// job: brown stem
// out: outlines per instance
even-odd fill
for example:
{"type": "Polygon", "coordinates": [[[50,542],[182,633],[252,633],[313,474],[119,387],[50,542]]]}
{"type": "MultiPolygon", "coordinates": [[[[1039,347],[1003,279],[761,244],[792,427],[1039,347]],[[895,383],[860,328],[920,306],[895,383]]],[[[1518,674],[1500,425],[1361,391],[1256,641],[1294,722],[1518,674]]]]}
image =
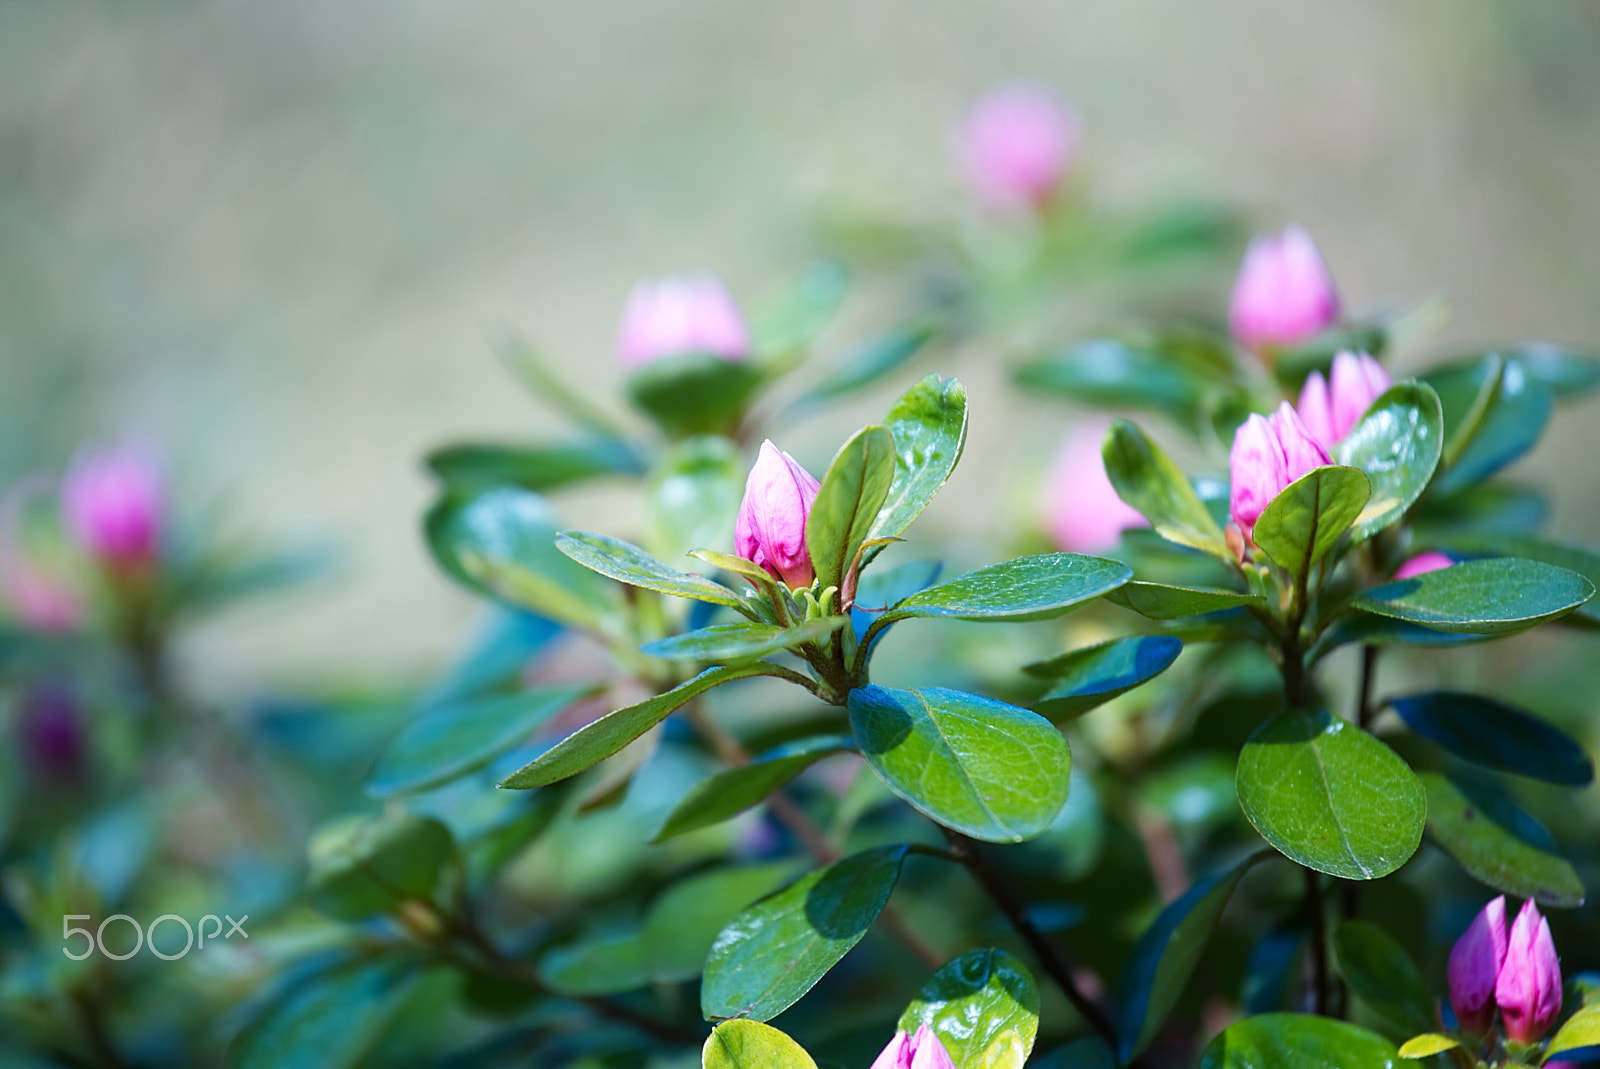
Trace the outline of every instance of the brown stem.
{"type": "Polygon", "coordinates": [[[963,865],[999,908],[1019,935],[1030,947],[1047,973],[1082,1017],[1115,1053],[1119,1048],[1116,1028],[1105,1011],[1079,988],[1069,964],[1028,916],[1025,905],[987,861],[975,841],[953,830],[942,828],[954,858],[963,865]]]}
{"type": "Polygon", "coordinates": [[[1327,938],[1320,875],[1312,868],[1305,868],[1305,897],[1309,926],[1309,947],[1306,983],[1308,1008],[1319,1016],[1329,1013],[1329,966],[1327,952],[1327,938]]]}

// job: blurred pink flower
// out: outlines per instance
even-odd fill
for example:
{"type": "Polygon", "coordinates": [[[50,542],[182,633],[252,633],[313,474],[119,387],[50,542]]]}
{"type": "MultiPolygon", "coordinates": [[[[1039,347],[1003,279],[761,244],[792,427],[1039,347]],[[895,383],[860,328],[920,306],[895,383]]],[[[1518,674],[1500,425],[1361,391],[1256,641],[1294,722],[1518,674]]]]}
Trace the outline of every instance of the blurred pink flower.
{"type": "Polygon", "coordinates": [[[1341,311],[1339,294],[1310,234],[1298,226],[1290,226],[1280,234],[1258,236],[1249,245],[1232,293],[1229,317],[1231,330],[1238,343],[1252,350],[1294,347],[1339,321],[1341,311]]]}
{"type": "Polygon", "coordinates": [[[628,367],[640,367],[658,359],[690,353],[708,353],[729,361],[741,361],[749,355],[750,342],[743,316],[722,281],[710,274],[675,276],[639,281],[631,291],[624,311],[619,334],[618,351],[621,362],[628,367]]]}
{"type": "Polygon", "coordinates": [[[1491,1026],[1496,982],[1506,955],[1505,898],[1501,895],[1491,901],[1477,914],[1472,923],[1452,947],[1448,963],[1448,979],[1451,1004],[1462,1028],[1478,1035],[1486,1034],[1491,1026]]]}
{"type": "Polygon", "coordinates": [[[1547,921],[1540,913],[1534,901],[1527,900],[1511,925],[1504,958],[1494,988],[1495,1000],[1500,1008],[1507,1037],[1521,1043],[1533,1043],[1541,1039],[1559,1014],[1562,1003],[1562,984],[1559,963],[1547,921]]]}
{"type": "Polygon", "coordinates": [[[736,519],[736,549],[738,554],[760,566],[792,588],[808,587],[815,577],[805,538],[806,520],[821,485],[799,463],[768,440],[763,442],[757,459],[748,476],[744,495],[736,519]]]}
{"type": "Polygon", "coordinates": [[[1377,361],[1367,354],[1341,351],[1333,359],[1329,378],[1325,380],[1320,371],[1313,371],[1304,383],[1296,410],[1312,435],[1325,450],[1331,450],[1351,432],[1370,406],[1392,383],[1390,376],[1377,361]]]}
{"type": "Polygon", "coordinates": [[[152,565],[158,555],[165,509],[165,482],[163,470],[153,451],[138,445],[125,444],[81,450],[70,466],[62,488],[63,521],[69,534],[86,553],[117,570],[133,570],[152,565]]]}
{"type": "Polygon", "coordinates": [[[1102,553],[1116,546],[1124,529],[1148,526],[1148,521],[1118,496],[1104,469],[1101,446],[1107,423],[1099,421],[1076,425],[1065,437],[1048,472],[1042,498],[1046,529],[1053,542],[1063,550],[1089,554],[1102,553]]]}
{"type": "Polygon", "coordinates": [[[922,1024],[914,1036],[900,1030],[871,1065],[870,1069],[955,1069],[952,1060],[942,1042],[928,1025],[922,1024]]]}
{"type": "Polygon", "coordinates": [[[1247,537],[1265,507],[1289,485],[1315,468],[1329,464],[1329,457],[1314,440],[1292,407],[1285,401],[1271,417],[1253,414],[1237,429],[1230,453],[1230,513],[1247,537]]]}
{"type": "Polygon", "coordinates": [[[25,626],[38,632],[56,634],[72,631],[81,624],[84,608],[80,592],[65,578],[39,559],[27,543],[23,526],[23,510],[37,489],[25,483],[11,490],[0,505],[0,594],[12,614],[25,626]]]}
{"type": "Polygon", "coordinates": [[[978,98],[968,111],[957,140],[957,153],[968,180],[985,203],[1001,211],[1043,206],[1053,196],[1075,160],[1081,137],[1081,125],[1077,115],[1054,95],[1038,87],[1019,84],[994,89],[978,98]]]}
{"type": "Polygon", "coordinates": [[[1409,579],[1422,574],[1450,567],[1455,563],[1451,558],[1437,551],[1425,551],[1406,560],[1394,571],[1395,580],[1409,579]]]}

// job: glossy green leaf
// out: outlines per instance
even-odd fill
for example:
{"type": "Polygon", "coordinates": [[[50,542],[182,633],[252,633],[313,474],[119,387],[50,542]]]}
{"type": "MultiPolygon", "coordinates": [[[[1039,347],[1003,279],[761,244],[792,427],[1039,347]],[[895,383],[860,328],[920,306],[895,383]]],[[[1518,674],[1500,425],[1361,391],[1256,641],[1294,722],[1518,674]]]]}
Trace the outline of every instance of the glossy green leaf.
{"type": "Polygon", "coordinates": [[[1432,997],[1415,965],[1402,946],[1378,926],[1359,920],[1346,920],[1336,929],[1333,941],[1340,973],[1353,991],[1373,1010],[1402,1030],[1419,1033],[1435,1026],[1432,997]]]}
{"type": "Polygon", "coordinates": [[[1508,358],[1514,360],[1523,367],[1530,378],[1546,387],[1558,399],[1579,396],[1600,388],[1600,357],[1545,343],[1528,343],[1506,352],[1508,358]]]}
{"type": "Polygon", "coordinates": [[[1255,523],[1252,536],[1257,545],[1278,565],[1297,578],[1304,578],[1345,533],[1367,505],[1372,488],[1365,475],[1356,468],[1329,466],[1314,469],[1291,484],[1270,501],[1255,523]]]}
{"type": "Polygon", "coordinates": [[[1448,369],[1428,376],[1445,405],[1446,427],[1451,451],[1460,450],[1456,461],[1437,476],[1437,493],[1449,494],[1490,476],[1528,451],[1539,439],[1551,415],[1552,401],[1550,390],[1529,375],[1520,362],[1510,358],[1503,362],[1488,360],[1473,368],[1448,369]],[[1496,365],[1503,367],[1498,393],[1468,441],[1456,442],[1454,432],[1455,424],[1449,419],[1453,411],[1470,412],[1470,401],[1464,410],[1460,403],[1446,398],[1477,397],[1486,375],[1492,374],[1496,365]]]}
{"type": "MultiPolygon", "coordinates": [[[[1600,589],[1600,553],[1588,548],[1552,542],[1530,535],[1512,531],[1476,529],[1447,525],[1427,539],[1430,546],[1472,556],[1499,556],[1521,558],[1558,566],[1580,574],[1596,587],[1600,589]]],[[[1573,615],[1600,623],[1600,606],[1592,600],[1573,611],[1573,615]]]]}
{"type": "Polygon", "coordinates": [[[1235,785],[1242,810],[1256,829],[1274,848],[1298,863],[1327,874],[1353,880],[1377,879],[1396,870],[1410,858],[1419,844],[1426,813],[1424,794],[1415,774],[1389,747],[1357,726],[1321,712],[1309,714],[1288,709],[1267,720],[1252,735],[1239,755],[1235,785]]]}
{"type": "Polygon", "coordinates": [[[883,421],[893,436],[895,456],[894,480],[870,532],[873,537],[899,536],[920,515],[952,473],[964,449],[968,422],[967,389],[959,380],[931,374],[912,387],[891,406],[883,421]]]}
{"type": "Polygon", "coordinates": [[[645,963],[651,978],[656,983],[682,983],[699,977],[718,934],[743,910],[793,876],[797,865],[792,859],[704,871],[672,885],[650,905],[641,933],[645,963]]]}
{"type": "Polygon", "coordinates": [[[783,363],[808,349],[834,318],[849,290],[849,276],[843,265],[833,261],[822,260],[808,265],[761,305],[751,318],[752,349],[761,360],[783,363]]]}
{"type": "Polygon", "coordinates": [[[835,616],[810,620],[786,629],[753,620],[714,625],[651,642],[640,648],[642,653],[661,659],[706,662],[733,662],[756,659],[824,638],[847,624],[847,617],[835,616]]]}
{"type": "Polygon", "coordinates": [[[719,935],[708,957],[701,992],[703,1014],[710,1020],[745,1017],[760,1021],[771,1020],[805,994],[861,939],[887,903],[897,881],[907,846],[895,845],[865,850],[817,871],[740,913],[719,935]]]}
{"type": "Polygon", "coordinates": [[[1021,621],[1045,619],[1062,614],[1122,586],[1131,575],[1131,569],[1121,562],[1069,553],[1048,553],[1005,561],[922,589],[897,603],[876,621],[874,629],[911,617],[940,617],[979,621],[1021,621]]]}
{"type": "Polygon", "coordinates": [[[1584,889],[1573,867],[1564,859],[1526,842],[1507,827],[1508,820],[1466,796],[1457,785],[1438,773],[1423,773],[1421,779],[1428,795],[1427,828],[1432,839],[1470,875],[1492,888],[1557,908],[1574,908],[1584,903],[1584,889]]]}
{"type": "Polygon", "coordinates": [[[1459,1042],[1451,1037],[1436,1033],[1422,1033],[1412,1037],[1399,1047],[1399,1057],[1407,1059],[1421,1059],[1459,1047],[1459,1042]]]}
{"type": "Polygon", "coordinates": [[[1352,526],[1352,539],[1359,542],[1399,520],[1426,488],[1439,462],[1443,447],[1443,419],[1440,401],[1430,386],[1413,381],[1394,385],[1376,399],[1362,419],[1333,450],[1334,462],[1361,470],[1371,483],[1371,498],[1352,526]]]}
{"type": "Polygon", "coordinates": [[[1018,385],[1029,391],[1055,394],[1098,407],[1152,407],[1175,413],[1188,412],[1198,403],[1205,384],[1158,349],[1109,338],[1087,340],[1037,360],[1019,369],[1015,377],[1018,385]]]}
{"type": "Polygon", "coordinates": [[[1568,1051],[1589,1047],[1600,1046],[1600,1005],[1591,1005],[1581,1008],[1566,1021],[1551,1039],[1544,1052],[1544,1057],[1547,1062],[1568,1051]]]}
{"type": "Polygon", "coordinates": [[[816,1069],[816,1063],[798,1043],[781,1031],[758,1021],[740,1019],[725,1021],[718,1025],[707,1039],[702,1052],[702,1069],[816,1069]]]}
{"type": "Polygon", "coordinates": [[[747,467],[735,444],[724,437],[703,435],[676,442],[653,468],[647,491],[644,515],[644,544],[663,560],[674,560],[700,547],[732,547],[735,519],[742,497],[747,467]]]}
{"type": "Polygon", "coordinates": [[[379,760],[366,785],[369,792],[381,796],[435,787],[481,768],[524,741],[555,714],[599,688],[589,684],[558,684],[532,688],[513,694],[500,694],[447,701],[426,709],[402,730],[379,760]]]}
{"type": "Polygon", "coordinates": [[[484,594],[561,621],[599,630],[606,619],[621,611],[621,591],[604,578],[570,560],[555,548],[559,519],[545,499],[529,491],[503,487],[472,495],[446,494],[428,513],[424,526],[429,546],[441,567],[460,582],[484,594]]]}
{"type": "Polygon", "coordinates": [[[1120,419],[1108,431],[1101,451],[1106,473],[1121,499],[1146,517],[1161,536],[1172,542],[1198,549],[1224,560],[1231,559],[1220,528],[1180,469],[1135,425],[1120,419]]]}
{"type": "Polygon", "coordinates": [[[638,547],[624,541],[601,534],[577,530],[566,530],[556,536],[555,545],[562,554],[589,569],[626,584],[675,596],[745,610],[744,600],[732,590],[702,576],[677,571],[638,547]]]}
{"type": "Polygon", "coordinates": [[[575,997],[608,995],[636,990],[650,985],[651,979],[646,967],[643,944],[637,931],[581,939],[546,950],[539,960],[537,969],[540,980],[554,992],[575,997]]]}
{"type": "Polygon", "coordinates": [[[1034,979],[1024,965],[1013,956],[991,947],[965,953],[942,966],[911,1001],[896,1028],[914,1035],[925,1024],[938,1036],[956,1067],[981,1066],[987,1069],[1022,1069],[1033,1046],[1039,1023],[1039,997],[1034,979]]]}
{"type": "Polygon", "coordinates": [[[625,386],[629,400],[638,410],[653,420],[666,434],[677,437],[705,433],[731,435],[736,431],[753,396],[766,381],[767,371],[756,361],[730,361],[709,353],[688,353],[657,359],[632,371],[625,386]]]}
{"type": "Polygon", "coordinates": [[[378,962],[345,964],[298,981],[243,1030],[231,1048],[228,1064],[241,1069],[280,1069],[285,1066],[313,1065],[330,1069],[343,1069],[357,1065],[385,1032],[416,984],[417,973],[393,962],[378,962]]]}
{"type": "Polygon", "coordinates": [[[1517,558],[1497,558],[1465,562],[1362,592],[1351,601],[1353,607],[1363,612],[1409,622],[1440,631],[1482,634],[1509,634],[1568,613],[1591,599],[1596,589],[1584,576],[1556,566],[1517,558]]]}
{"type": "Polygon", "coordinates": [[[832,370],[796,402],[796,407],[816,405],[855,392],[884,378],[915,357],[942,330],[938,324],[926,321],[906,325],[887,334],[850,347],[840,354],[832,370]]]}
{"type": "Polygon", "coordinates": [[[659,842],[724,821],[759,803],[818,761],[838,753],[854,749],[853,740],[839,736],[819,736],[786,744],[757,758],[748,764],[726,769],[695,785],[673,809],[652,841],[659,842]]]}
{"type": "Polygon", "coordinates": [[[1251,866],[1267,855],[1258,852],[1234,867],[1212,874],[1196,882],[1184,894],[1164,908],[1133,950],[1124,984],[1125,996],[1119,1022],[1120,1060],[1125,1065],[1145,1050],[1179,1000],[1235,888],[1251,866]]]}
{"type": "Polygon", "coordinates": [[[499,787],[521,789],[544,786],[577,774],[620,751],[679,708],[711,688],[734,680],[762,674],[766,667],[758,662],[711,668],[669,690],[637,704],[611,712],[580,729],[505,779],[499,787]]]}
{"type": "Polygon", "coordinates": [[[643,462],[632,445],[623,439],[599,437],[581,441],[539,446],[511,446],[482,443],[465,443],[434,450],[425,461],[433,472],[453,488],[467,489],[512,486],[532,491],[543,492],[604,476],[638,477],[645,471],[643,462]]]}
{"type": "Polygon", "coordinates": [[[863,754],[895,793],[939,824],[979,839],[1011,843],[1040,835],[1050,827],[1067,798],[1070,756],[1065,740],[1050,723],[1032,712],[987,698],[947,689],[897,690],[873,685],[851,691],[848,701],[850,721],[863,754]]]}
{"type": "Polygon", "coordinates": [[[840,586],[863,542],[871,535],[874,524],[895,476],[895,443],[889,429],[874,425],[862,429],[841,447],[828,468],[806,522],[806,542],[812,565],[822,587],[840,586]]]}
{"type": "Polygon", "coordinates": [[[1261,595],[1210,588],[1177,586],[1145,581],[1134,580],[1105,595],[1106,600],[1154,620],[1166,620],[1217,612],[1248,605],[1265,603],[1261,595]]]}
{"type": "Polygon", "coordinates": [[[1399,1053],[1393,1043],[1362,1027],[1328,1017],[1283,1013],[1272,1013],[1249,1017],[1225,1029],[1209,1043],[1200,1059],[1200,1069],[1391,1069],[1399,1053]]]}
{"type": "Polygon", "coordinates": [[[1148,681],[1167,669],[1178,658],[1183,642],[1171,636],[1153,635],[1123,638],[1072,651],[1052,659],[1025,666],[1024,672],[1053,681],[1049,690],[1032,704],[1036,711],[1056,721],[1079,715],[1148,681]]]}
{"type": "Polygon", "coordinates": [[[377,816],[351,816],[331,822],[315,832],[309,848],[310,871],[307,880],[307,897],[316,908],[340,920],[358,922],[392,911],[405,899],[432,900],[443,873],[456,854],[450,830],[433,818],[398,812],[377,816]]]}
{"type": "Polygon", "coordinates": [[[1435,691],[1391,698],[1388,702],[1412,730],[1463,759],[1480,766],[1570,787],[1586,786],[1593,780],[1594,766],[1581,746],[1563,732],[1538,717],[1486,697],[1448,691],[1435,691]]]}

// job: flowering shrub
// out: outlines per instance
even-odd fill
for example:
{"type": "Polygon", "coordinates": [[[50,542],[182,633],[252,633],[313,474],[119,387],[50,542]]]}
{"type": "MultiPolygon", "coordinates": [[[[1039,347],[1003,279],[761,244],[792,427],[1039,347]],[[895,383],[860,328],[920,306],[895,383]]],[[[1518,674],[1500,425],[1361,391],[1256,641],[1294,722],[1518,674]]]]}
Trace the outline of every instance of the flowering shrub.
{"type": "Polygon", "coordinates": [[[8,901],[25,936],[1,1006],[31,1049],[67,1063],[125,1065],[228,1058],[238,1066],[428,1064],[744,1069],[1327,1065],[1355,1069],[1443,1055],[1462,1065],[1550,1065],[1600,1041],[1587,986],[1566,997],[1549,911],[1581,905],[1594,825],[1567,805],[1561,845],[1520,806],[1513,777],[1569,791],[1594,779],[1586,749],[1558,725],[1486,692],[1469,671],[1436,688],[1415,665],[1542,626],[1592,630],[1600,555],[1540,536],[1541,500],[1500,475],[1536,442],[1556,402],[1600,387],[1600,361],[1538,344],[1447,360],[1412,378],[1385,361],[1406,321],[1350,319],[1311,236],[1296,227],[1249,244],[1228,308],[1038,351],[1053,299],[1083,276],[1140,288],[1152,267],[1211,262],[1232,236],[1225,212],[1190,209],[1107,223],[1070,184],[1081,133],[1070,110],[1037,89],[1014,87],[978,102],[955,143],[980,205],[977,227],[856,219],[825,234],[832,254],[753,314],[707,274],[640,283],[623,309],[615,357],[632,425],[568,385],[558,366],[520,345],[515,366],[571,431],[531,444],[458,442],[427,457],[439,488],[422,530],[440,570],[493,607],[493,623],[444,678],[362,728],[359,700],[329,700],[302,715],[212,716],[174,684],[166,651],[192,612],[294,572],[288,561],[236,561],[182,536],[163,466],[138,449],[83,453],[58,483],[23,488],[8,505],[0,575],[28,652],[5,662],[28,791],[8,801],[8,901]],[[949,481],[994,479],[961,466],[972,408],[1012,403],[924,367],[973,343],[1028,350],[1014,370],[1019,389],[1108,412],[1075,418],[1047,478],[1036,545],[946,547],[917,520],[949,481]],[[155,959],[54,952],[57,917],[115,919],[220,885],[256,904],[255,940],[164,974],[155,959]],[[913,278],[900,318],[816,369],[850,273],[913,278]],[[806,463],[782,449],[801,417],[893,380],[884,413],[806,463]],[[128,872],[107,871],[81,835],[53,858],[32,834],[77,819],[40,804],[52,784],[75,783],[101,843],[144,837],[128,872]],[[604,478],[629,487],[633,521],[590,531],[561,520],[563,491],[604,478]],[[128,699],[139,736],[110,748],[92,724],[120,712],[84,699],[94,678],[128,699]],[[309,838],[304,879],[263,887],[300,847],[309,838]],[[248,828],[239,850],[193,844],[248,828]],[[118,807],[147,791],[140,824],[118,807]],[[205,1024],[241,1002],[225,1035],[205,1024]],[[1505,893],[1527,900],[1507,930],[1505,893]]]}

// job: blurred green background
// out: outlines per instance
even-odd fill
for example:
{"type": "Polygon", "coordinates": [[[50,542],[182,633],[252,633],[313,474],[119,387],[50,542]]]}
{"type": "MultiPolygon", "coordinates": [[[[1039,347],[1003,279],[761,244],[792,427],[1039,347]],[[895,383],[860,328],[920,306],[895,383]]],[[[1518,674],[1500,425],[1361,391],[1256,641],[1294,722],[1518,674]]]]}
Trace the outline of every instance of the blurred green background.
{"type": "MultiPolygon", "coordinates": [[[[1317,236],[1354,312],[1442,297],[1452,311],[1438,345],[1536,338],[1591,348],[1600,340],[1600,8],[1587,0],[1351,0],[1335,5],[1218,0],[1205,4],[814,0],[808,3],[451,0],[0,0],[0,481],[59,466],[79,440],[139,432],[167,448],[191,506],[217,504],[231,529],[265,539],[329,538],[343,551],[330,580],[213,622],[186,649],[186,667],[215,693],[262,674],[311,681],[396,669],[415,676],[440,663],[474,608],[427,561],[416,523],[430,493],[419,455],[452,437],[538,437],[546,419],[493,358],[485,339],[505,323],[525,326],[597,393],[612,385],[615,316],[638,275],[716,269],[746,301],[772,288],[810,254],[808,224],[825,196],[867,197],[915,213],[953,208],[963,196],[947,159],[948,127],[973,92],[1020,76],[1054,85],[1075,99],[1087,122],[1085,178],[1108,208],[1179,194],[1211,195],[1250,210],[1261,227],[1299,220],[1317,236]]],[[[1054,445],[1063,413],[1017,397],[994,354],[965,353],[958,370],[975,388],[970,460],[929,516],[949,534],[992,535],[1019,514],[984,468],[1054,445]]],[[[1567,408],[1526,468],[1569,485],[1556,502],[1554,531],[1593,543],[1600,521],[1595,400],[1567,408]]],[[[799,447],[827,456],[833,427],[797,429],[799,447]]],[[[603,491],[565,505],[579,519],[612,506],[603,491]]]]}

